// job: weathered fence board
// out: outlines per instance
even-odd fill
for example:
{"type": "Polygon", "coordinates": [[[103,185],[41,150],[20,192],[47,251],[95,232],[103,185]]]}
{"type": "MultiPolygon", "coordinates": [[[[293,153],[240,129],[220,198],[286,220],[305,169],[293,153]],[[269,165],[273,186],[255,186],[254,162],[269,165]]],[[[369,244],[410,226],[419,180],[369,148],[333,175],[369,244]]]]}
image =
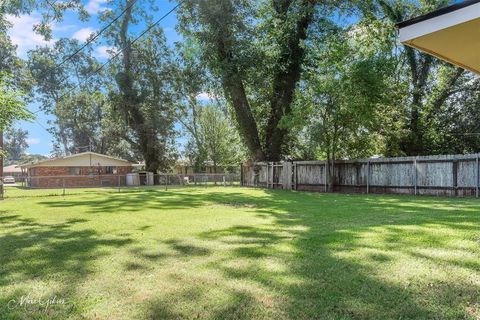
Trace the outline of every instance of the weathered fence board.
{"type": "MultiPolygon", "coordinates": [[[[480,196],[480,165],[479,154],[472,155],[455,155],[369,159],[336,161],[334,167],[333,192],[389,193],[428,195],[465,196],[480,196]]],[[[295,161],[291,162],[274,163],[270,162],[246,164],[242,166],[242,185],[251,186],[293,190],[317,191],[322,192],[327,191],[326,161],[295,161]]]]}

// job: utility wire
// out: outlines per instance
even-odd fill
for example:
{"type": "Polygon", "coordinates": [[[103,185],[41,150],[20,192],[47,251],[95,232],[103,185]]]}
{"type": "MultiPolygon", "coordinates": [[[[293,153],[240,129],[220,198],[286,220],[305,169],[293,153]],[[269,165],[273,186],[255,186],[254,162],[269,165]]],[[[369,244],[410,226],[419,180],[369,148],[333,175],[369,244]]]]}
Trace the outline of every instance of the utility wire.
{"type": "Polygon", "coordinates": [[[79,48],[72,54],[65,59],[58,65],[54,68],[58,68],[60,67],[65,63],[70,60],[86,47],[93,42],[114,23],[124,15],[126,11],[130,9],[137,1],[138,0],[134,0],[131,4],[124,9],[121,13],[112,20],[104,27],[92,38],[90,39],[79,48]]]}
{"type": "MultiPolygon", "coordinates": [[[[165,14],[157,20],[146,29],[138,36],[133,40],[129,43],[130,45],[135,43],[136,42],[143,36],[150,31],[179,7],[182,3],[183,2],[179,2],[178,4],[165,14]]],[[[124,46],[119,50],[108,60],[101,65],[90,74],[85,81],[85,83],[88,83],[88,81],[92,76],[96,74],[100,71],[111,62],[115,59],[125,50],[127,46],[124,46]]],[[[79,87],[79,84],[75,84],[74,86],[62,95],[61,95],[59,99],[61,99],[70,93],[74,90],[79,87]]]]}
{"type": "Polygon", "coordinates": [[[34,119],[35,123],[36,123],[47,132],[50,133],[50,131],[42,124],[38,121],[39,120],[34,119]]]}
{"type": "MultiPolygon", "coordinates": [[[[134,0],[131,4],[126,7],[121,13],[112,20],[104,27],[92,38],[90,39],[79,48],[72,54],[66,58],[61,62],[53,68],[53,70],[57,70],[65,63],[69,61],[78,54],[86,47],[96,40],[96,39],[114,23],[124,15],[126,11],[133,7],[133,6],[137,1],[138,0],[134,0]]],[[[63,82],[69,78],[65,77],[60,81],[63,82]]],[[[70,0],[69,4],[73,2],[73,0],[70,0]]]]}
{"type": "MultiPolygon", "coordinates": [[[[135,43],[137,41],[143,36],[150,31],[163,20],[167,17],[179,7],[182,3],[183,2],[179,2],[177,5],[161,17],[146,29],[129,44],[131,44],[135,43]]],[[[120,53],[124,51],[126,47],[125,45],[123,48],[122,48],[117,52],[108,60],[99,67],[92,73],[88,77],[85,82],[88,82],[89,78],[100,71],[107,65],[120,55],[120,53]]],[[[75,86],[74,86],[62,95],[60,96],[59,100],[60,100],[71,92],[79,86],[77,83],[75,86]]],[[[48,132],[49,132],[48,129],[39,122],[36,119],[35,122],[48,132]]],[[[42,111],[40,109],[33,113],[35,113],[35,114],[42,111]]]]}

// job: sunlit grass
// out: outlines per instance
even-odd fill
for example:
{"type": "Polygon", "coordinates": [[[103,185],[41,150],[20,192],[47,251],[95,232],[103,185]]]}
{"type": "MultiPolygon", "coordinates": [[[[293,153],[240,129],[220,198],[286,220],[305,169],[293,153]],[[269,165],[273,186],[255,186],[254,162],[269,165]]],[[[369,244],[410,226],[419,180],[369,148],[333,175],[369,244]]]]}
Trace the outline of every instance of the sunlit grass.
{"type": "Polygon", "coordinates": [[[220,187],[163,189],[75,189],[62,196],[62,190],[6,190],[11,197],[0,203],[0,319],[206,319],[318,318],[323,319],[413,319],[476,319],[480,317],[480,202],[476,200],[395,196],[331,195],[220,187]],[[19,306],[21,296],[45,301],[54,296],[66,302],[46,307],[35,303],[19,306]]]}

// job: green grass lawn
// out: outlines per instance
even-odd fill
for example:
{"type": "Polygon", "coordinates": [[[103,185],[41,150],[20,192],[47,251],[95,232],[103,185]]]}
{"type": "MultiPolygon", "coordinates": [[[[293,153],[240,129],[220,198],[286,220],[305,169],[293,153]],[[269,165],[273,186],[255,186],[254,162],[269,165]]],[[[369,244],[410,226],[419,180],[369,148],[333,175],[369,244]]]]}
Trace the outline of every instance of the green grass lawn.
{"type": "Polygon", "coordinates": [[[161,189],[140,189],[118,192],[112,189],[94,190],[69,190],[67,196],[58,196],[58,191],[9,189],[10,198],[0,203],[0,319],[287,319],[427,319],[480,319],[480,201],[474,200],[398,196],[330,195],[237,188],[209,187],[205,188],[182,188],[165,191],[161,189]],[[49,299],[57,304],[45,305],[49,299]]]}

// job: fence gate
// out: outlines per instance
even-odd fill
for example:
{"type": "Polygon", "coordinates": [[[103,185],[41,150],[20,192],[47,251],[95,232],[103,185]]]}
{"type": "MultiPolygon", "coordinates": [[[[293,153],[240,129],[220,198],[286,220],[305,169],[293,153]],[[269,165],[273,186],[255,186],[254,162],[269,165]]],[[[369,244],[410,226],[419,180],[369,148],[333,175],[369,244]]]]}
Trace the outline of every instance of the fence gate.
{"type": "Polygon", "coordinates": [[[272,189],[283,189],[288,190],[293,188],[293,166],[291,162],[260,162],[252,164],[242,165],[241,170],[241,181],[243,186],[262,187],[272,189]]]}
{"type": "Polygon", "coordinates": [[[291,163],[287,162],[268,162],[267,165],[267,187],[273,189],[291,189],[293,172],[291,163]]]}

